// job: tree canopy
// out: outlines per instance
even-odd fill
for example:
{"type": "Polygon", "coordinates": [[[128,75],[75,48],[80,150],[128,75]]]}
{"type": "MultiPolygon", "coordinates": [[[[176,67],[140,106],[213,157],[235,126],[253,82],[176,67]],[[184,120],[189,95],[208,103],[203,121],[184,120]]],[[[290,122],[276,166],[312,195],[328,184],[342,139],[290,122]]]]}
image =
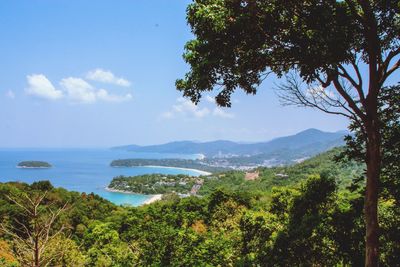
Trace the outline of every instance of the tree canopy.
{"type": "MultiPolygon", "coordinates": [[[[264,1],[224,0],[196,0],[187,8],[187,19],[196,38],[186,43],[184,58],[191,68],[184,78],[176,81],[177,88],[196,103],[200,100],[202,92],[210,91],[218,87],[217,103],[223,106],[231,106],[230,96],[237,89],[242,88],[246,93],[254,94],[265,76],[271,71],[281,76],[295,69],[306,83],[319,82],[325,87],[332,83],[339,84],[341,78],[353,85],[361,102],[365,91],[359,63],[373,64],[370,54],[371,49],[375,49],[376,58],[379,62],[378,74],[379,83],[383,84],[389,75],[399,67],[398,61],[391,65],[392,61],[399,54],[400,10],[399,1],[337,1],[333,0],[325,1],[312,0],[302,1],[284,1],[274,0],[264,1]],[[365,32],[374,26],[377,36],[371,36],[365,32]],[[376,16],[376,25],[372,25],[367,16],[376,16]],[[354,73],[355,79],[349,74],[354,73]]],[[[352,101],[355,105],[358,101],[352,101]]]]}
{"type": "Polygon", "coordinates": [[[287,74],[287,83],[280,87],[283,103],[316,108],[327,113],[341,115],[358,124],[366,144],[364,159],[367,166],[367,180],[365,193],[366,251],[366,266],[378,266],[379,250],[378,196],[382,157],[380,130],[382,126],[378,114],[378,97],[389,76],[400,68],[400,2],[395,0],[380,1],[376,0],[326,0],[304,0],[300,1],[260,0],[253,1],[243,0],[196,0],[187,8],[187,19],[195,36],[194,40],[188,42],[185,47],[184,58],[191,68],[184,78],[176,81],[177,89],[183,91],[183,95],[198,103],[203,92],[217,90],[216,103],[222,106],[231,106],[231,93],[240,88],[249,94],[255,94],[258,87],[269,73],[274,73],[279,77],[287,74]]]}

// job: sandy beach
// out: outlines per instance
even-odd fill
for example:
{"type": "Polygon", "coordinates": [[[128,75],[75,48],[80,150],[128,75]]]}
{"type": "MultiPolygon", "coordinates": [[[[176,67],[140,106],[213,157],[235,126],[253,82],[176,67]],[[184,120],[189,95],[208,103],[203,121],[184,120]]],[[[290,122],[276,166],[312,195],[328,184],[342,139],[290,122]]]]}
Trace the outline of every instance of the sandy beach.
{"type": "MultiPolygon", "coordinates": [[[[141,166],[139,167],[157,168],[176,169],[183,170],[187,170],[196,172],[200,175],[202,175],[207,176],[212,174],[212,173],[195,169],[185,168],[176,167],[160,166],[146,165],[148,166],[141,166]]],[[[140,205],[144,205],[148,204],[161,200],[162,196],[162,194],[156,194],[154,195],[147,195],[150,197],[145,201],[140,205]]],[[[110,192],[120,193],[127,194],[139,194],[133,192],[122,190],[115,189],[107,187],[104,189],[110,192]]]]}
{"type": "Polygon", "coordinates": [[[212,174],[212,173],[204,171],[203,171],[196,169],[185,168],[177,167],[162,166],[148,165],[146,166],[139,166],[141,167],[158,168],[174,169],[185,170],[193,171],[199,173],[201,175],[207,176],[212,174]]]}
{"type": "Polygon", "coordinates": [[[133,192],[127,191],[116,189],[111,188],[107,187],[103,188],[107,191],[116,193],[131,194],[137,194],[139,193],[135,193],[133,192]]]}
{"type": "MultiPolygon", "coordinates": [[[[161,200],[162,196],[162,194],[157,194],[153,195],[146,195],[150,197],[140,205],[144,205],[152,203],[156,201],[161,200]]],[[[130,194],[139,194],[137,193],[136,193],[128,191],[120,190],[107,187],[105,187],[105,190],[111,192],[117,193],[130,194]]]]}
{"type": "Polygon", "coordinates": [[[142,205],[150,204],[157,201],[161,200],[162,196],[162,194],[158,194],[154,195],[151,195],[151,197],[149,199],[144,202],[143,203],[142,205]]]}

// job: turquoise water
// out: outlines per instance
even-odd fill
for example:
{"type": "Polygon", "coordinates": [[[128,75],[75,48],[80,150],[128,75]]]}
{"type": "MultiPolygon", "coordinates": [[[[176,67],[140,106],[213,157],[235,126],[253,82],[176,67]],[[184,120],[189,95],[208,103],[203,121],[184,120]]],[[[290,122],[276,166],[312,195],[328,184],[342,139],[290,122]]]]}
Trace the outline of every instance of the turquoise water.
{"type": "Polygon", "coordinates": [[[136,158],[193,158],[195,156],[166,154],[146,153],[137,153],[106,149],[0,149],[0,182],[15,181],[30,183],[41,180],[49,180],[55,187],[62,187],[72,191],[91,193],[92,192],[101,196],[116,204],[128,204],[136,206],[141,204],[149,198],[149,196],[137,194],[128,194],[109,192],[104,189],[115,176],[122,175],[137,175],[153,173],[170,174],[178,174],[199,175],[194,171],[187,170],[145,167],[123,168],[114,168],[109,166],[111,161],[115,159],[136,158]],[[15,168],[19,162],[25,160],[35,160],[46,161],[54,166],[48,169],[27,169],[15,168]]]}

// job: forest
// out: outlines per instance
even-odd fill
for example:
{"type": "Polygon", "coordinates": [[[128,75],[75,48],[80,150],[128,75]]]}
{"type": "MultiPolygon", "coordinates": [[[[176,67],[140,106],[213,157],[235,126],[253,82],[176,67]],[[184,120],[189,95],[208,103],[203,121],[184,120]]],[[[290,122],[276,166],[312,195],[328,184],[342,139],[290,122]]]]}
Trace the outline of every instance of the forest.
{"type": "MultiPolygon", "coordinates": [[[[174,194],[165,194],[162,201],[139,207],[117,206],[93,194],[77,193],[54,187],[47,181],[36,182],[30,185],[22,183],[5,183],[0,185],[0,196],[1,246],[0,257],[2,266],[26,266],[32,259],[35,239],[42,248],[39,252],[41,263],[51,266],[267,266],[361,266],[364,260],[363,185],[363,168],[361,163],[345,160],[346,148],[338,148],[322,154],[294,166],[271,169],[266,168],[260,169],[260,177],[253,181],[244,181],[244,172],[228,172],[219,174],[210,180],[210,184],[201,191],[203,197],[191,197],[181,198],[174,194]],[[288,174],[288,177],[275,177],[276,172],[288,174]]],[[[399,266],[400,225],[399,192],[392,184],[391,180],[387,180],[387,191],[382,193],[379,206],[379,214],[382,227],[380,239],[382,244],[380,261],[383,266],[399,266]]]]}

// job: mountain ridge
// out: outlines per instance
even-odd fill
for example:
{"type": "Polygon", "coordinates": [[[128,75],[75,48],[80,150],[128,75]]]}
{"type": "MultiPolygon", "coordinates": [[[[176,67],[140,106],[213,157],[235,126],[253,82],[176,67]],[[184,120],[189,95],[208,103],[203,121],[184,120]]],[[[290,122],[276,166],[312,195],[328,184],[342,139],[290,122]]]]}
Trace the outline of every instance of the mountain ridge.
{"type": "Polygon", "coordinates": [[[204,142],[186,141],[175,141],[162,144],[145,146],[135,145],[129,145],[113,147],[112,149],[122,150],[135,152],[158,153],[193,154],[202,154],[207,157],[242,156],[252,156],[264,154],[267,155],[279,154],[279,152],[286,151],[294,156],[311,156],[337,146],[344,145],[343,137],[349,133],[344,131],[330,132],[326,132],[313,128],[311,128],[292,135],[275,138],[269,141],[264,142],[242,143],[226,140],[219,140],[204,142]]]}

